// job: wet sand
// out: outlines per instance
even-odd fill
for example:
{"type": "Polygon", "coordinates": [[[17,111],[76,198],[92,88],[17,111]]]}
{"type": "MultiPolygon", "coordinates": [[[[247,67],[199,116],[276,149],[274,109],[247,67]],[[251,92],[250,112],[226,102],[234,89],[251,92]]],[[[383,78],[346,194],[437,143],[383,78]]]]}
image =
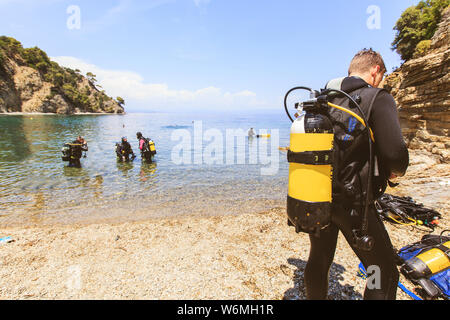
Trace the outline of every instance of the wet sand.
{"type": "MultiPolygon", "coordinates": [[[[22,227],[0,228],[0,237],[10,236],[16,241],[8,244],[0,244],[0,299],[305,299],[303,276],[309,252],[309,240],[307,235],[296,234],[293,228],[287,226],[285,208],[276,208],[262,213],[247,213],[232,216],[167,218],[116,224],[106,223],[86,225],[52,225],[37,227],[22,227]]],[[[411,195],[415,199],[439,210],[444,218],[435,233],[450,228],[447,216],[450,206],[449,194],[450,166],[419,160],[412,167],[399,189],[387,191],[392,194],[411,195]]],[[[357,277],[359,261],[341,235],[330,275],[330,299],[344,300],[362,299],[365,281],[357,277]]],[[[413,227],[401,226],[385,223],[392,240],[397,249],[418,240],[427,233],[413,227]]],[[[397,299],[406,300],[411,299],[399,289],[397,299]]],[[[402,282],[411,290],[413,285],[402,278],[402,282]]]]}

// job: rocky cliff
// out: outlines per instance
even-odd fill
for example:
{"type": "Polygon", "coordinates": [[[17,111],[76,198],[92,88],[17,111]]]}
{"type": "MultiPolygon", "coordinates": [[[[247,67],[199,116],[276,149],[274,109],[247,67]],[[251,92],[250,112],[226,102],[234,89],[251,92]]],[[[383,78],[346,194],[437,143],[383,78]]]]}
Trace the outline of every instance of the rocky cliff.
{"type": "Polygon", "coordinates": [[[0,37],[0,113],[20,112],[31,113],[52,113],[63,114],[90,113],[124,113],[123,107],[113,99],[97,88],[94,77],[87,78],[81,75],[79,71],[61,67],[55,62],[51,61],[45,53],[38,48],[24,49],[20,42],[12,38],[6,37],[0,37]]]}
{"type": "Polygon", "coordinates": [[[412,59],[406,62],[386,79],[386,88],[390,90],[398,104],[401,122],[405,137],[410,149],[426,150],[438,158],[440,162],[450,163],[450,154],[449,150],[450,144],[449,134],[450,124],[450,37],[450,8],[447,8],[444,12],[438,29],[432,38],[430,46],[423,56],[412,59]]]}

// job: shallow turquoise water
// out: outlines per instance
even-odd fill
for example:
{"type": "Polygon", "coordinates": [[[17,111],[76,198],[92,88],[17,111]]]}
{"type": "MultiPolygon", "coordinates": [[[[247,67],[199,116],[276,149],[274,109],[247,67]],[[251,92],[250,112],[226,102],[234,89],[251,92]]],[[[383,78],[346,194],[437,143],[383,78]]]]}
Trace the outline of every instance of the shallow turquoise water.
{"type": "MultiPolygon", "coordinates": [[[[193,214],[221,215],[263,210],[275,206],[284,205],[286,196],[288,168],[285,154],[276,150],[279,162],[273,175],[261,175],[261,169],[271,166],[258,160],[255,165],[250,159],[258,159],[255,154],[265,153],[272,157],[271,146],[288,146],[290,122],[281,110],[277,112],[255,114],[141,114],[85,116],[64,116],[46,115],[0,116],[0,221],[1,225],[60,223],[89,223],[101,220],[118,221],[136,220],[156,217],[193,214]],[[115,143],[126,135],[138,155],[138,144],[135,137],[138,130],[156,142],[158,153],[153,164],[140,163],[140,155],[133,163],[125,164],[117,163],[114,151],[115,143]],[[64,143],[73,141],[77,135],[84,135],[90,148],[86,158],[82,159],[83,169],[68,168],[61,160],[61,149],[64,143]],[[233,164],[226,164],[226,154],[230,149],[226,142],[227,129],[242,129],[246,132],[250,127],[267,130],[275,135],[264,144],[261,139],[236,141],[232,147],[237,156],[233,164]],[[223,160],[210,165],[202,161],[201,153],[210,152],[211,141],[200,140],[202,147],[193,148],[201,135],[193,136],[201,123],[203,134],[212,128],[223,135],[223,160]],[[170,138],[181,129],[191,137],[191,149],[186,150],[192,164],[177,164],[172,155],[174,148],[181,142],[170,138]],[[276,132],[271,129],[279,129],[279,139],[276,139],[276,132]],[[237,164],[237,158],[246,160],[241,164],[237,164]]],[[[216,156],[221,153],[208,153],[216,156]]]]}

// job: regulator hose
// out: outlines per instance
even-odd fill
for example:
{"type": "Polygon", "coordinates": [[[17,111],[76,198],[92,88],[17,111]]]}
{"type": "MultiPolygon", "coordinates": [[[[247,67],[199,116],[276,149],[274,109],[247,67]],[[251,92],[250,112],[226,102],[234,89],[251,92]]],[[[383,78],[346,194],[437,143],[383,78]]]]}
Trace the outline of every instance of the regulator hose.
{"type": "Polygon", "coordinates": [[[311,88],[299,86],[300,87],[295,87],[289,90],[285,96],[284,100],[284,104],[285,110],[288,116],[292,123],[294,120],[291,116],[288,109],[287,103],[287,99],[290,94],[294,91],[299,90],[306,90],[311,92],[315,92],[311,88]]]}
{"type": "MultiPolygon", "coordinates": [[[[347,113],[355,118],[365,127],[367,127],[367,126],[364,120],[359,116],[355,113],[343,107],[328,102],[328,105],[331,107],[347,113]]],[[[372,130],[369,128],[372,141],[375,142],[374,136],[372,130]]]]}

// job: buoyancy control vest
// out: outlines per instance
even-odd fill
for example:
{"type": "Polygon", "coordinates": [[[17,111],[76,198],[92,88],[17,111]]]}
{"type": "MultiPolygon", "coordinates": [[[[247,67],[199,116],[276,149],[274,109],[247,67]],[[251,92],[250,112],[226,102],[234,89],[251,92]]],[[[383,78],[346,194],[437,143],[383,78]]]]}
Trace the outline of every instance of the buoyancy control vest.
{"type": "Polygon", "coordinates": [[[142,138],[141,140],[140,138],[141,151],[142,153],[146,153],[149,152],[153,155],[155,155],[157,153],[155,144],[153,140],[149,138],[142,138]]]}
{"type": "MultiPolygon", "coordinates": [[[[330,109],[329,114],[332,121],[334,132],[334,151],[333,174],[333,202],[338,203],[345,208],[358,210],[363,207],[366,198],[367,182],[367,177],[369,173],[369,150],[367,132],[362,124],[349,114],[336,109],[330,109]]],[[[364,86],[347,93],[359,104],[369,122],[373,106],[377,97],[384,89],[375,88],[368,86],[364,86]]],[[[381,196],[386,190],[388,178],[382,167],[381,168],[376,153],[376,148],[374,148],[374,169],[372,183],[372,193],[371,198],[374,200],[381,196]]],[[[330,94],[330,102],[350,110],[359,115],[362,115],[349,99],[342,95],[336,94],[334,95],[330,94]]]]}

